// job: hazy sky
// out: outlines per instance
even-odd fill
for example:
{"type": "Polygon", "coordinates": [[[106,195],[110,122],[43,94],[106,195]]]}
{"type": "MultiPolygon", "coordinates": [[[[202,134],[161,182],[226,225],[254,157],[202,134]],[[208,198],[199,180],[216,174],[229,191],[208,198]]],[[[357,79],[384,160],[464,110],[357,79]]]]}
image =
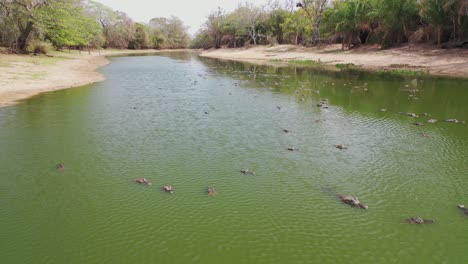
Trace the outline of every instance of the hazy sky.
{"type": "MultiPolygon", "coordinates": [[[[116,10],[122,11],[128,14],[134,21],[147,23],[151,18],[160,17],[169,17],[173,15],[178,17],[183,20],[186,25],[190,27],[189,32],[194,34],[205,21],[210,12],[216,10],[218,6],[222,7],[225,11],[232,11],[241,3],[245,3],[245,0],[170,0],[96,0],[116,10]]],[[[267,3],[269,0],[249,0],[248,2],[260,5],[267,3]]]]}

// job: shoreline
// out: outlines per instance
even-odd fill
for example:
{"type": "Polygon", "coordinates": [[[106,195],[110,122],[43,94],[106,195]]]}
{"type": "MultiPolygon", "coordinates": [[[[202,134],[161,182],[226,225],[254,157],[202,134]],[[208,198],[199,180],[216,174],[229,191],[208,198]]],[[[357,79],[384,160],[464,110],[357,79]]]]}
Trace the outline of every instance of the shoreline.
{"type": "Polygon", "coordinates": [[[260,46],[245,47],[241,48],[209,50],[201,51],[199,56],[210,58],[239,61],[260,64],[271,64],[295,62],[289,65],[301,65],[301,61],[309,61],[313,64],[321,66],[335,66],[338,64],[351,64],[353,68],[371,72],[392,71],[399,71],[411,73],[420,73],[434,76],[464,78],[468,78],[468,50],[457,49],[445,50],[422,45],[409,50],[407,46],[383,50],[380,49],[376,46],[365,46],[355,49],[342,51],[340,43],[319,48],[290,45],[260,46]]]}
{"type": "MultiPolygon", "coordinates": [[[[277,45],[275,46],[259,46],[230,49],[222,49],[201,51],[197,53],[203,57],[246,62],[260,64],[269,64],[288,63],[288,61],[305,61],[318,62],[322,66],[333,66],[339,64],[352,64],[358,69],[372,72],[398,70],[426,73],[436,76],[468,78],[468,50],[443,50],[419,46],[410,51],[407,47],[394,48],[386,50],[381,50],[374,46],[366,46],[352,50],[341,51],[341,45],[329,45],[323,48],[310,48],[292,45],[277,45]]],[[[165,52],[192,51],[194,50],[106,50],[102,51],[96,51],[71,54],[64,52],[54,52],[52,57],[25,55],[14,55],[0,54],[0,107],[13,105],[22,100],[44,92],[77,87],[102,81],[106,79],[97,69],[110,63],[106,57],[139,54],[155,54],[165,52]]]]}
{"type": "Polygon", "coordinates": [[[140,54],[153,54],[165,52],[181,51],[179,50],[105,50],[103,51],[93,51],[89,55],[87,51],[82,51],[80,55],[76,53],[72,54],[64,52],[53,52],[54,57],[23,55],[0,54],[0,107],[10,106],[17,104],[22,100],[26,99],[41,93],[46,92],[77,87],[95,83],[106,79],[97,69],[106,65],[110,62],[107,57],[114,56],[140,54]]]}

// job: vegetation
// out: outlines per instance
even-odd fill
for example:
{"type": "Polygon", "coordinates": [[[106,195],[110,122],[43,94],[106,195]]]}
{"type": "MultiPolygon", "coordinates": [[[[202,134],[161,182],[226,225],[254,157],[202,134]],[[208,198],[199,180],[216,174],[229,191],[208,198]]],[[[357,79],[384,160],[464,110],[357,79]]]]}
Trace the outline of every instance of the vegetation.
{"type": "Polygon", "coordinates": [[[317,60],[289,60],[288,63],[291,64],[301,65],[312,66],[319,66],[323,64],[320,60],[316,61],[317,60]]]}
{"type": "Polygon", "coordinates": [[[376,72],[378,73],[386,75],[407,76],[423,76],[428,75],[428,72],[426,71],[419,70],[401,69],[387,69],[385,70],[381,70],[376,72]]]}
{"type": "Polygon", "coordinates": [[[85,48],[126,48],[135,49],[158,48],[186,48],[189,44],[189,36],[186,28],[181,20],[175,17],[153,19],[147,24],[134,22],[125,13],[113,10],[97,2],[85,0],[0,0],[0,46],[8,47],[13,51],[24,53],[47,53],[52,46],[58,49],[67,48],[80,49],[85,48]]]}
{"type": "Polygon", "coordinates": [[[287,0],[272,0],[265,6],[259,7],[248,4],[242,4],[235,10],[229,13],[220,9],[208,16],[207,21],[194,38],[191,45],[194,48],[238,47],[250,44],[289,44],[312,45],[324,43],[341,43],[343,49],[355,47],[365,43],[376,44],[386,47],[407,43],[411,46],[417,43],[424,42],[440,46],[444,46],[468,47],[468,0],[303,0],[299,1],[287,0]]]}
{"type": "Polygon", "coordinates": [[[354,69],[359,68],[359,67],[352,63],[347,63],[343,64],[336,64],[335,67],[342,70],[354,69]]]}
{"type": "Polygon", "coordinates": [[[185,48],[189,46],[196,48],[242,47],[246,45],[275,44],[318,45],[325,43],[341,43],[343,49],[349,49],[365,43],[378,44],[384,48],[405,43],[411,48],[414,44],[422,42],[429,43],[443,47],[468,47],[468,0],[462,0],[272,0],[265,6],[256,6],[246,2],[231,12],[226,12],[220,8],[208,16],[206,22],[191,41],[185,24],[177,17],[151,19],[148,23],[136,23],[123,12],[115,11],[101,3],[90,0],[0,0],[0,46],[7,47],[14,51],[24,53],[47,53],[52,46],[57,49],[70,48],[76,49],[91,48],[128,48],[133,49],[160,48],[185,48]]]}

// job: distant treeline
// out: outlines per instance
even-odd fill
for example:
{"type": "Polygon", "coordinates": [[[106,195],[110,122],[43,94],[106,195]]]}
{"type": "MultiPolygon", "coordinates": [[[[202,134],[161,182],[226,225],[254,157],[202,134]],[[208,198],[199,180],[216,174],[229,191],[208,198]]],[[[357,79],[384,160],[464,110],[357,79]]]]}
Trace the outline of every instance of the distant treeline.
{"type": "Polygon", "coordinates": [[[46,53],[48,48],[52,46],[59,49],[68,47],[79,48],[128,48],[132,49],[161,48],[184,48],[188,47],[190,40],[186,27],[178,17],[164,18],[154,18],[146,24],[133,22],[125,13],[114,10],[95,1],[81,0],[0,0],[0,46],[8,47],[13,51],[24,53],[33,52],[46,53]]]}
{"type": "Polygon", "coordinates": [[[468,47],[468,0],[301,0],[272,0],[265,6],[260,7],[245,3],[232,12],[228,13],[220,9],[210,15],[191,43],[191,47],[199,48],[239,47],[249,44],[283,44],[314,45],[322,43],[341,43],[343,48],[350,48],[363,44],[380,44],[383,48],[406,43],[412,45],[418,43],[429,43],[440,46],[453,47],[468,47]]]}

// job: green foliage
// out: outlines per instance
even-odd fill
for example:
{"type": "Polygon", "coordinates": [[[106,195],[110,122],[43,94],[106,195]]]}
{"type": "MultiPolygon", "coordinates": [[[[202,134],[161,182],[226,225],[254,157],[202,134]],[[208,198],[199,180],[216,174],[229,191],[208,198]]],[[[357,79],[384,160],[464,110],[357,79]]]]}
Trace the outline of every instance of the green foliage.
{"type": "Polygon", "coordinates": [[[36,54],[42,54],[46,55],[47,54],[53,49],[53,45],[51,43],[42,41],[33,41],[29,43],[28,48],[28,52],[36,54]]]}
{"type": "Polygon", "coordinates": [[[188,46],[189,38],[186,28],[181,20],[175,17],[165,19],[164,27],[154,30],[149,25],[133,22],[125,13],[113,10],[97,2],[89,0],[23,0],[19,1],[5,0],[0,0],[0,45],[15,48],[21,52],[33,51],[36,44],[45,41],[49,42],[57,48],[68,47],[72,46],[77,48],[88,47],[98,48],[103,47],[141,49],[153,47],[182,48],[188,46]]]}
{"type": "Polygon", "coordinates": [[[321,29],[326,31],[326,32],[342,39],[343,47],[348,47],[348,48],[357,44],[361,44],[360,34],[361,32],[369,29],[368,20],[369,22],[368,14],[371,8],[369,1],[365,0],[349,0],[351,1],[336,2],[333,7],[326,11],[324,17],[324,23],[321,29]]]}
{"type": "Polygon", "coordinates": [[[291,64],[301,65],[310,66],[320,66],[324,64],[319,60],[318,61],[314,60],[289,60],[288,63],[291,64]]]}
{"type": "Polygon", "coordinates": [[[444,7],[444,3],[448,1],[438,0],[423,0],[421,4],[420,14],[422,18],[426,20],[428,22],[436,26],[443,26],[443,25],[448,23],[448,14],[445,12],[444,7]]]}
{"type": "Polygon", "coordinates": [[[448,1],[438,0],[423,0],[422,3],[420,13],[421,17],[434,26],[436,30],[437,40],[438,45],[441,45],[443,31],[444,25],[449,24],[450,22],[448,14],[444,9],[444,4],[448,1]]]}
{"type": "Polygon", "coordinates": [[[405,35],[405,29],[412,27],[412,23],[417,23],[418,15],[418,6],[416,0],[376,0],[374,3],[374,10],[371,14],[371,18],[379,22],[379,27],[377,31],[383,47],[387,47],[395,44],[399,44],[407,39],[408,36],[405,35]]]}
{"type": "MultiPolygon", "coordinates": [[[[297,8],[289,1],[283,6],[280,1],[270,1],[268,5],[261,7],[248,3],[241,4],[234,11],[227,13],[220,8],[209,15],[206,22],[194,38],[190,46],[196,48],[240,47],[246,45],[286,43],[307,45],[320,43],[326,41],[330,43],[342,43],[343,48],[350,48],[368,42],[379,43],[383,48],[403,43],[430,42],[442,46],[443,41],[462,42],[468,40],[468,0],[302,0],[297,8]]],[[[189,46],[190,38],[187,32],[187,28],[178,17],[152,19],[148,24],[136,23],[123,12],[115,11],[98,2],[90,0],[0,0],[0,45],[15,49],[19,52],[29,52],[31,41],[39,42],[44,41],[52,43],[57,48],[72,46],[79,48],[86,47],[101,47],[138,49],[153,48],[185,48],[189,46]]]]}
{"type": "Polygon", "coordinates": [[[284,32],[285,36],[285,41],[294,44],[305,44],[305,40],[309,38],[312,34],[312,26],[306,16],[304,10],[301,9],[291,14],[291,13],[286,17],[284,22],[281,26],[284,32]]]}
{"type": "Polygon", "coordinates": [[[209,49],[214,47],[213,45],[214,41],[212,37],[208,32],[204,31],[201,31],[197,33],[195,37],[190,44],[190,48],[198,49],[200,48],[205,49],[209,49]]]}
{"type": "Polygon", "coordinates": [[[345,64],[336,64],[335,67],[341,70],[345,70],[358,68],[359,67],[352,63],[347,63],[345,64]]]}
{"type": "Polygon", "coordinates": [[[190,40],[189,36],[187,32],[187,28],[184,24],[183,21],[178,18],[173,16],[169,18],[155,18],[151,19],[148,27],[150,37],[153,47],[158,49],[163,48],[177,49],[178,48],[186,48],[189,46],[190,40]]]}
{"type": "Polygon", "coordinates": [[[223,45],[230,47],[236,47],[248,44],[266,44],[285,43],[306,45],[323,42],[334,43],[342,43],[343,48],[351,48],[364,43],[378,43],[384,48],[408,42],[432,42],[440,44],[450,40],[454,42],[468,39],[468,0],[315,0],[301,0],[299,8],[293,8],[289,5],[281,6],[278,1],[270,1],[266,8],[267,12],[258,12],[258,7],[247,4],[240,6],[231,13],[218,12],[209,16],[206,24],[199,34],[210,34],[214,48],[223,45]]]}
{"type": "MultiPolygon", "coordinates": [[[[40,23],[40,16],[36,15],[43,9],[49,5],[53,5],[60,1],[56,0],[49,0],[51,1],[39,0],[34,1],[32,0],[17,1],[5,0],[0,0],[0,20],[2,20],[1,26],[10,27],[10,30],[14,37],[14,42],[10,46],[15,47],[17,51],[24,53],[27,52],[28,43],[35,30],[35,26],[40,23]]],[[[13,41],[12,37],[9,41],[13,41]]]]}
{"type": "Polygon", "coordinates": [[[54,5],[50,5],[43,9],[41,11],[38,15],[40,16],[41,28],[44,33],[44,38],[52,43],[55,47],[74,46],[87,46],[93,43],[97,42],[102,31],[99,24],[93,18],[85,16],[81,7],[71,3],[61,2],[54,5]]]}
{"type": "Polygon", "coordinates": [[[135,26],[135,32],[134,39],[132,39],[129,43],[129,44],[128,48],[133,49],[145,49],[149,48],[150,44],[149,33],[149,27],[145,25],[140,23],[136,23],[135,26]]]}
{"type": "Polygon", "coordinates": [[[376,72],[383,75],[402,76],[423,76],[428,75],[428,72],[419,70],[401,69],[387,69],[383,70],[380,70],[376,72]]]}

